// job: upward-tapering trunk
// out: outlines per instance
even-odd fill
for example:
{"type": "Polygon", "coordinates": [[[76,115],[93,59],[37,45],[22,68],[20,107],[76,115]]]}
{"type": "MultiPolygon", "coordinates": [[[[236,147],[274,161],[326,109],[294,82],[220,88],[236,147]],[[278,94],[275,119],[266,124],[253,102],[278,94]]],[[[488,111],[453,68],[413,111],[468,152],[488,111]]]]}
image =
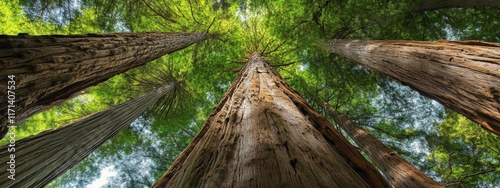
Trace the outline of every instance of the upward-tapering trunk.
{"type": "MultiPolygon", "coordinates": [[[[144,95],[121,104],[93,114],[84,117],[74,122],[68,124],[12,143],[0,148],[0,159],[1,163],[0,180],[1,187],[42,187],[50,182],[71,168],[90,154],[107,140],[113,137],[121,130],[129,125],[162,96],[171,91],[175,86],[173,82],[144,95]]],[[[15,128],[10,128],[7,138],[11,137],[15,140],[15,128]]]]}
{"type": "Polygon", "coordinates": [[[328,103],[324,103],[323,107],[327,110],[329,116],[334,119],[337,124],[353,139],[358,146],[373,162],[378,167],[379,167],[394,187],[420,188],[423,187],[443,187],[416,168],[399,155],[387,147],[368,132],[334,109],[328,103]]]}
{"type": "MultiPolygon", "coordinates": [[[[148,62],[164,55],[184,48],[194,43],[204,40],[207,36],[202,33],[116,33],[108,34],[67,35],[31,36],[27,35],[11,36],[0,36],[0,81],[5,84],[0,84],[1,95],[2,101],[6,101],[8,93],[14,104],[10,106],[3,102],[0,108],[0,115],[4,117],[9,113],[15,122],[19,122],[32,115],[42,111],[77,95],[79,91],[104,81],[113,76],[124,72],[132,68],[143,65],[148,62]],[[7,83],[12,80],[8,86],[14,86],[12,92],[7,93],[7,83]],[[8,75],[16,76],[8,78],[8,75]]],[[[2,118],[0,122],[0,138],[3,138],[7,131],[7,126],[11,124],[8,118],[2,118]]]]}
{"type": "Polygon", "coordinates": [[[448,41],[428,42],[406,41],[373,41],[351,40],[333,40],[327,45],[330,51],[353,60],[371,70],[383,73],[409,86],[421,94],[436,100],[448,108],[458,112],[481,125],[487,130],[500,136],[500,44],[475,41],[448,41]]]}
{"type": "Polygon", "coordinates": [[[425,0],[420,3],[413,9],[416,11],[426,11],[442,9],[447,8],[457,8],[478,7],[489,7],[500,6],[500,1],[498,0],[425,0]]]}
{"type": "Polygon", "coordinates": [[[284,81],[263,59],[259,54],[255,52],[219,104],[213,111],[201,130],[170,168],[158,181],[153,187],[335,187],[388,187],[387,183],[372,165],[366,161],[356,149],[340,134],[332,128],[328,121],[317,113],[293,90],[284,81]]]}

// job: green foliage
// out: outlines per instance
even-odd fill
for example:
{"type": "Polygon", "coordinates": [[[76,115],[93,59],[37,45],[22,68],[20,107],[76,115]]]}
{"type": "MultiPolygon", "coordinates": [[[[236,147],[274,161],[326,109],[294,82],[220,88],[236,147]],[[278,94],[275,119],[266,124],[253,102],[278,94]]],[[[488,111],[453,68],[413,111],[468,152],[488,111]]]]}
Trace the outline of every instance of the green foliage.
{"type": "Polygon", "coordinates": [[[474,187],[478,186],[485,187],[496,187],[500,182],[500,139],[483,129],[478,125],[458,114],[454,112],[448,111],[445,119],[442,123],[433,125],[438,127],[438,132],[430,134],[425,137],[430,147],[431,151],[428,155],[428,159],[432,167],[431,169],[444,185],[452,187],[474,187]]]}
{"type": "Polygon", "coordinates": [[[12,1],[0,1],[0,24],[0,33],[3,34],[16,35],[19,33],[42,34],[46,34],[57,33],[52,24],[43,22],[40,19],[31,21],[28,17],[23,14],[24,12],[18,5],[18,0],[14,0],[12,1]]]}

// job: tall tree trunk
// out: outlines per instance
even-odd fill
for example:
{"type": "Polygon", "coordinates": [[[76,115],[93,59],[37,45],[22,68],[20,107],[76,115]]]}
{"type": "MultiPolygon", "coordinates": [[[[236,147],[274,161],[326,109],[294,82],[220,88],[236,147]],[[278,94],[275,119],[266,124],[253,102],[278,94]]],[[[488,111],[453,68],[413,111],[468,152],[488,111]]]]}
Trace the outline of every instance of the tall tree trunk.
{"type": "Polygon", "coordinates": [[[460,113],[479,124],[487,130],[500,136],[500,44],[475,41],[447,41],[427,42],[405,41],[373,41],[351,40],[331,40],[328,45],[329,51],[351,59],[371,70],[383,73],[409,86],[423,95],[436,100],[445,106],[460,113]]]}
{"type": "Polygon", "coordinates": [[[259,54],[255,52],[219,104],[213,111],[200,131],[171,167],[158,181],[153,187],[389,187],[388,183],[383,178],[340,133],[331,128],[329,122],[317,113],[292,89],[285,82],[263,59],[259,54]]]}
{"type": "MultiPolygon", "coordinates": [[[[174,83],[170,83],[146,94],[116,106],[111,107],[107,109],[84,117],[74,122],[68,124],[18,141],[0,148],[0,159],[1,163],[0,180],[1,187],[42,187],[50,182],[81,161],[90,154],[107,140],[113,137],[121,130],[129,125],[162,96],[171,91],[176,87],[174,83]],[[11,176],[14,180],[7,178],[11,176]]],[[[8,137],[11,136],[9,131],[8,137]]]]}
{"type": "Polygon", "coordinates": [[[424,1],[418,4],[417,5],[414,9],[416,11],[428,11],[441,9],[448,8],[456,8],[477,7],[489,7],[500,6],[500,1],[498,0],[424,0],[424,1]]]}
{"type": "MultiPolygon", "coordinates": [[[[15,122],[22,121],[28,117],[49,108],[70,98],[86,88],[97,84],[135,67],[143,65],[166,54],[180,50],[194,43],[204,40],[207,36],[202,33],[116,33],[114,34],[95,34],[62,36],[60,35],[38,36],[21,35],[17,36],[0,36],[0,79],[2,83],[7,83],[9,75],[14,75],[15,87],[15,107],[10,107],[4,102],[0,107],[0,113],[2,117],[9,113],[15,112],[15,122]]],[[[10,123],[8,118],[1,118],[0,123],[0,138],[4,137],[7,132],[7,127],[10,123]]],[[[1,98],[6,99],[7,84],[0,84],[1,98]]]]}
{"type": "Polygon", "coordinates": [[[342,115],[325,102],[323,106],[327,111],[329,116],[334,119],[337,124],[351,137],[366,155],[374,162],[377,167],[379,167],[394,187],[406,187],[410,188],[417,187],[443,187],[432,179],[406,161],[405,159],[387,147],[368,132],[350,120],[344,115],[342,115]]]}

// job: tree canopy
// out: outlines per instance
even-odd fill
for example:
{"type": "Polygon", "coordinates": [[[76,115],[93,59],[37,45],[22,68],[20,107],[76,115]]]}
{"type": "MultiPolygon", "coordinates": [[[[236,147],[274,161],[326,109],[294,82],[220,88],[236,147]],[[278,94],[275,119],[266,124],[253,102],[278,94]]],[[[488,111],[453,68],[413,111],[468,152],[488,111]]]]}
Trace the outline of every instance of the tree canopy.
{"type": "MultiPolygon", "coordinates": [[[[129,32],[205,32],[210,35],[210,39],[150,62],[144,66],[133,69],[87,89],[76,97],[28,119],[16,128],[16,140],[57,127],[113,105],[119,104],[152,90],[144,84],[157,80],[161,73],[156,69],[168,69],[176,79],[183,83],[176,97],[166,98],[159,110],[145,113],[127,128],[105,143],[82,162],[51,183],[48,187],[88,186],[104,175],[104,168],[116,172],[115,176],[110,177],[104,187],[150,187],[167,170],[174,160],[196,134],[212,109],[218,102],[252,52],[259,51],[292,87],[302,95],[310,105],[320,112],[326,114],[319,101],[326,101],[337,110],[344,113],[390,148],[396,151],[413,165],[443,185],[451,187],[494,187],[500,185],[500,138],[482,129],[475,123],[385,76],[367,69],[335,54],[328,53],[322,44],[327,39],[360,39],[433,41],[442,39],[451,40],[477,40],[493,42],[500,42],[500,9],[496,5],[444,6],[431,7],[433,1],[355,0],[297,0],[293,1],[277,0],[273,1],[255,0],[99,0],[15,0],[0,2],[0,34],[11,35],[26,33],[30,35],[129,32]]],[[[0,144],[5,145],[10,141],[4,138],[0,144]]]]}

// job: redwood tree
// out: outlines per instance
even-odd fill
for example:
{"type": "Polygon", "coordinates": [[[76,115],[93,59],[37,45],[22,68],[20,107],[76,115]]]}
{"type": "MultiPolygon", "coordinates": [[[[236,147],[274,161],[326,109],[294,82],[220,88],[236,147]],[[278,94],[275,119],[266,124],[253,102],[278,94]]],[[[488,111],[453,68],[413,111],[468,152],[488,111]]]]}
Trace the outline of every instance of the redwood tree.
{"type": "Polygon", "coordinates": [[[233,83],[219,104],[213,111],[200,131],[171,167],[158,181],[153,187],[390,187],[385,180],[371,164],[367,162],[355,148],[338,132],[332,128],[331,124],[312,109],[263,59],[259,54],[255,52],[233,83]]]}
{"type": "Polygon", "coordinates": [[[105,110],[86,116],[66,125],[49,130],[33,136],[16,141],[13,145],[6,145],[0,148],[0,161],[2,161],[0,175],[0,185],[7,187],[42,187],[64,173],[89,155],[107,140],[115,136],[119,131],[128,126],[143,113],[146,109],[154,104],[160,98],[177,87],[175,83],[171,82],[146,94],[116,106],[111,107],[105,110]],[[8,169],[15,169],[12,173],[8,169]],[[16,165],[11,168],[11,164],[16,165]],[[8,178],[10,176],[16,180],[8,178]]]}
{"type": "Polygon", "coordinates": [[[479,124],[487,130],[500,136],[500,43],[473,41],[445,41],[429,42],[407,41],[374,41],[352,40],[333,40],[328,43],[328,50],[350,59],[371,70],[383,73],[409,86],[421,94],[437,101],[449,108],[458,112],[479,124]]]}
{"type": "Polygon", "coordinates": [[[373,162],[378,167],[379,167],[386,177],[388,177],[388,181],[395,187],[443,187],[432,179],[409,163],[403,158],[392,150],[387,147],[376,138],[352,121],[348,119],[348,117],[335,110],[335,109],[325,102],[323,106],[326,110],[329,116],[334,119],[337,124],[353,139],[358,146],[373,162]]]}
{"type": "MultiPolygon", "coordinates": [[[[67,35],[67,36],[58,35],[38,36],[21,35],[15,36],[0,36],[0,79],[2,83],[7,83],[9,75],[14,75],[15,87],[15,106],[8,109],[15,111],[15,121],[19,122],[30,116],[49,108],[66,100],[77,94],[84,89],[104,81],[111,77],[165,55],[182,49],[192,44],[206,39],[207,35],[203,33],[116,33],[108,34],[67,35]]],[[[7,118],[2,118],[0,122],[0,139],[7,133],[7,127],[10,123],[7,118]]],[[[7,104],[2,104],[0,108],[0,114],[7,115],[7,104]]],[[[0,91],[7,91],[7,84],[0,84],[0,91]]],[[[7,98],[6,92],[2,92],[2,99],[7,98]]]]}

